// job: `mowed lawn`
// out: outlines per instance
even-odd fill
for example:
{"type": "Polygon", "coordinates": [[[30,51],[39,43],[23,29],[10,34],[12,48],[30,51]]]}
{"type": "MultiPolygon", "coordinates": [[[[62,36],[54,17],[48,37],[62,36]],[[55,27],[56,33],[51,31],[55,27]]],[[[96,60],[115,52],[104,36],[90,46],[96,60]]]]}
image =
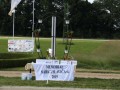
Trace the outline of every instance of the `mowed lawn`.
{"type": "MultiPolygon", "coordinates": [[[[119,61],[120,55],[119,56],[120,50],[120,41],[118,40],[96,40],[74,39],[72,42],[70,53],[70,57],[74,58],[73,59],[78,61],[77,69],[78,68],[89,68],[86,70],[93,69],[104,69],[115,70],[119,70],[120,68],[120,59],[119,61]]],[[[120,88],[120,84],[119,86],[120,80],[118,79],[106,79],[88,78],[75,78],[75,80],[71,82],[65,82],[49,81],[49,84],[46,84],[46,81],[35,81],[34,77],[33,76],[33,80],[26,80],[24,81],[19,78],[21,77],[0,77],[0,86],[28,86],[47,87],[60,87],[85,88],[91,88],[108,89],[119,90],[120,88]]],[[[7,44],[9,37],[6,38],[0,37],[0,60],[4,60],[7,58],[11,59],[18,58],[30,58],[28,57],[38,58],[36,51],[36,48],[35,51],[32,53],[12,53],[8,52],[8,46],[7,44]]],[[[56,58],[60,60],[63,59],[65,44],[63,44],[62,39],[58,39],[57,37],[56,50],[56,58]]],[[[47,49],[51,47],[51,39],[49,38],[40,38],[40,42],[41,48],[42,51],[44,56],[46,57],[46,53],[47,49]]],[[[18,68],[6,68],[9,70],[23,70],[23,66],[22,68],[16,67],[18,68]]],[[[32,38],[27,38],[24,37],[19,39],[30,39],[32,38]]],[[[14,39],[18,39],[20,38],[16,38],[14,39]]],[[[4,68],[3,70],[5,70],[4,68]]]]}
{"type": "MultiPolygon", "coordinates": [[[[120,41],[118,40],[101,40],[81,39],[74,39],[73,38],[71,47],[70,52],[69,56],[73,58],[73,59],[78,61],[78,63],[77,67],[80,68],[98,69],[120,69],[120,41]]],[[[18,53],[8,53],[8,44],[7,44],[9,37],[3,38],[4,37],[0,37],[0,57],[1,59],[4,58],[4,55],[1,55],[1,53],[10,54],[20,54],[18,53]]],[[[56,48],[56,58],[60,60],[63,59],[65,44],[63,44],[63,40],[58,38],[57,37],[56,48]]],[[[47,49],[51,47],[51,39],[49,38],[40,38],[40,41],[41,49],[43,53],[44,57],[46,57],[47,53],[46,54],[47,49]]],[[[24,53],[27,57],[29,56],[38,58],[37,55],[36,50],[32,53],[24,53]]],[[[24,37],[20,39],[30,39],[24,37]]],[[[11,56],[8,56],[8,58],[11,58],[11,56]]],[[[18,37],[17,39],[19,39],[18,37]]],[[[21,56],[20,58],[22,58],[21,56]]]]}

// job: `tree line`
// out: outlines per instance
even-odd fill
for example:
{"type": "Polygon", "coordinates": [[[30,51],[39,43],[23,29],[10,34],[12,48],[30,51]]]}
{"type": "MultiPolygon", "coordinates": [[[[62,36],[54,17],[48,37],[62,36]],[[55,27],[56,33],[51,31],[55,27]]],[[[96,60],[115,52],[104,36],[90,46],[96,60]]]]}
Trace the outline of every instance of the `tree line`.
{"type": "MultiPolygon", "coordinates": [[[[34,22],[35,28],[35,30],[39,29],[41,30],[40,35],[42,37],[50,37],[51,35],[51,18],[52,16],[56,16],[57,20],[57,37],[63,37],[64,33],[66,33],[68,29],[68,31],[73,31],[73,36],[77,38],[95,38],[112,39],[116,39],[120,38],[120,0],[95,0],[94,3],[89,3],[88,0],[35,0],[35,19],[34,17],[35,23],[34,22]],[[70,24],[66,24],[66,20],[69,20],[70,24]],[[42,23],[38,23],[39,18],[41,21],[42,19],[42,23]]],[[[31,36],[32,30],[32,25],[33,19],[32,21],[33,9],[33,0],[22,0],[16,9],[15,18],[15,35],[18,36],[31,36]]],[[[13,17],[8,16],[8,11],[9,13],[11,3],[10,0],[0,0],[0,35],[11,35],[12,37],[12,29],[13,17]]]]}

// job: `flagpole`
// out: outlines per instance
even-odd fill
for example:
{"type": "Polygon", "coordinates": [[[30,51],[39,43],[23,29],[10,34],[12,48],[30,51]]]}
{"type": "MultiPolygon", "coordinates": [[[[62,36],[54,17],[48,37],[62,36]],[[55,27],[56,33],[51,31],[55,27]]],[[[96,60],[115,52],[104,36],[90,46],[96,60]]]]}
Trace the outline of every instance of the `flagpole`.
{"type": "Polygon", "coordinates": [[[33,20],[32,31],[32,39],[33,41],[34,33],[34,4],[35,0],[33,0],[33,20]]]}
{"type": "Polygon", "coordinates": [[[15,10],[12,11],[13,15],[13,39],[14,41],[14,36],[15,24],[15,10]]]}
{"type": "MultiPolygon", "coordinates": [[[[34,44],[34,4],[35,0],[33,0],[33,18],[32,31],[32,40],[34,44]]],[[[32,55],[34,51],[35,50],[33,50],[32,55]]]]}
{"type": "Polygon", "coordinates": [[[11,8],[9,13],[7,14],[10,16],[14,15],[13,16],[13,38],[14,40],[14,35],[15,23],[15,9],[20,2],[22,0],[11,0],[11,8]]]}

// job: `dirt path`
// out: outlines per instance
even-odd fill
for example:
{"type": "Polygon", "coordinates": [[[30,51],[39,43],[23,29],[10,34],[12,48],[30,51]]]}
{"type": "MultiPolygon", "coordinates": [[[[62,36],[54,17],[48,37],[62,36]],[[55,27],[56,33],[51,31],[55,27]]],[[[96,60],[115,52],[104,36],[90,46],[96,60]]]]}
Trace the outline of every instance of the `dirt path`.
{"type": "Polygon", "coordinates": [[[83,73],[76,73],[75,77],[86,78],[94,78],[107,79],[120,79],[120,74],[112,74],[98,73],[89,73],[83,72],[85,73],[81,72],[83,73]]]}
{"type": "MultiPolygon", "coordinates": [[[[88,89],[88,88],[61,88],[61,87],[29,87],[28,86],[26,87],[26,86],[20,86],[18,87],[18,86],[2,86],[2,87],[0,87],[0,90],[108,90],[108,89],[88,89]]],[[[110,90],[110,89],[109,90],[110,90]]]]}
{"type": "MultiPolygon", "coordinates": [[[[79,72],[81,71],[75,73],[75,77],[86,78],[94,78],[107,79],[120,79],[120,74],[118,73],[119,74],[113,73],[99,73],[85,72],[79,72]]],[[[21,77],[22,72],[23,73],[27,73],[24,71],[0,71],[0,76],[9,77],[21,77]]],[[[32,75],[33,73],[33,77],[35,75],[33,71],[32,75]]]]}

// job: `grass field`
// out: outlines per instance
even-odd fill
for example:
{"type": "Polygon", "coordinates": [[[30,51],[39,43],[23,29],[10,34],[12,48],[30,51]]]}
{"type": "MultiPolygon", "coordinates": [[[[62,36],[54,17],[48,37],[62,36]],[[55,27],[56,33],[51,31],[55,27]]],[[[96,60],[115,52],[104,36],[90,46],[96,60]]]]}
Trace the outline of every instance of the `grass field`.
{"type": "Polygon", "coordinates": [[[110,79],[111,80],[105,79],[95,79],[97,78],[93,79],[89,79],[91,78],[86,79],[80,78],[75,78],[75,80],[70,82],[64,82],[58,81],[60,82],[56,81],[49,81],[48,85],[47,83],[46,85],[46,81],[40,81],[30,80],[26,80],[24,81],[17,77],[10,78],[6,77],[0,77],[0,86],[30,86],[45,87],[67,87],[71,88],[69,87],[76,88],[92,88],[107,89],[120,90],[120,86],[119,83],[120,85],[120,80],[110,79]]]}
{"type": "MultiPolygon", "coordinates": [[[[87,68],[88,72],[91,72],[89,69],[104,69],[105,71],[102,71],[102,73],[108,73],[105,69],[109,70],[120,70],[120,56],[119,53],[120,53],[120,41],[119,40],[81,40],[81,39],[74,39],[71,46],[71,51],[70,51],[70,55],[75,58],[74,59],[78,61],[78,65],[77,65],[77,68],[87,68]]],[[[72,88],[99,88],[99,89],[113,89],[113,90],[120,90],[120,80],[119,79],[117,80],[117,79],[96,79],[96,78],[87,78],[86,80],[85,78],[75,78],[75,80],[71,82],[57,82],[57,81],[49,81],[49,84],[46,84],[46,81],[35,81],[34,77],[33,80],[27,81],[26,79],[25,81],[22,80],[22,81],[20,77],[2,77],[0,76],[0,86],[37,86],[37,87],[69,87],[69,88],[72,87],[72,88]]],[[[5,37],[0,37],[0,60],[4,60],[8,58],[10,59],[16,59],[17,58],[38,58],[37,53],[36,53],[36,50],[33,53],[8,53],[7,49],[8,49],[7,43],[8,39],[11,39],[8,37],[5,38],[5,37]]],[[[63,54],[64,54],[64,47],[65,47],[65,44],[62,43],[62,39],[57,39],[56,55],[58,59],[63,59],[63,54]]],[[[46,39],[46,38],[40,38],[41,48],[43,53],[45,57],[46,56],[46,51],[48,48],[50,48],[51,42],[49,38],[46,39]]],[[[17,68],[12,68],[12,69],[9,68],[5,68],[0,70],[15,70],[15,71],[18,70],[24,70],[24,67],[17,67],[17,68]]],[[[29,39],[29,38],[22,38],[22,39],[29,39]]],[[[101,73],[100,71],[97,71],[98,73],[101,73]]],[[[19,39],[19,38],[15,38],[15,39],[19,39]]],[[[116,72],[112,72],[112,73],[116,73],[116,72]]],[[[93,72],[96,72],[96,71],[93,71],[93,72]]]]}
{"type": "MultiPolygon", "coordinates": [[[[71,48],[70,54],[74,59],[78,61],[78,63],[77,67],[81,68],[98,69],[115,69],[119,70],[120,68],[120,41],[118,40],[86,40],[74,39],[72,43],[71,48]]],[[[33,54],[31,53],[24,53],[24,55],[20,53],[8,53],[7,48],[8,48],[7,43],[8,39],[11,39],[8,37],[4,38],[0,37],[0,58],[2,59],[7,57],[8,58],[19,58],[19,57],[23,58],[28,57],[32,57],[37,58],[37,55],[36,50],[33,54]],[[4,52],[4,56],[3,54],[4,52]]],[[[57,39],[56,52],[56,57],[59,59],[63,59],[64,51],[65,44],[62,43],[62,39],[57,39]]],[[[48,39],[40,38],[41,48],[44,55],[46,58],[46,51],[51,45],[51,41],[48,37],[48,39]]],[[[27,38],[23,38],[21,39],[25,39],[27,38]]],[[[17,39],[19,39],[18,37],[17,39]]]]}

